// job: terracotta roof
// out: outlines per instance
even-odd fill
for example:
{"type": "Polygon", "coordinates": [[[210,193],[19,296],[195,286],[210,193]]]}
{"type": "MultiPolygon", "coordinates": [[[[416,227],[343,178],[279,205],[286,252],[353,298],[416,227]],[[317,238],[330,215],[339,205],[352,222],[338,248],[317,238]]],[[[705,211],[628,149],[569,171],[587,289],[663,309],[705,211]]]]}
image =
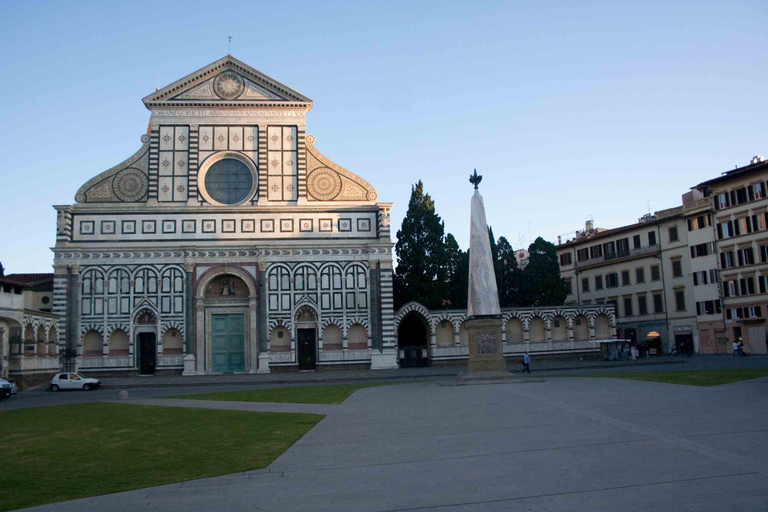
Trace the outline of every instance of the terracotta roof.
{"type": "Polygon", "coordinates": [[[17,273],[0,277],[0,282],[32,289],[40,291],[53,290],[53,273],[17,273]]]}
{"type": "Polygon", "coordinates": [[[556,248],[560,248],[571,247],[579,244],[586,243],[609,236],[619,234],[623,232],[630,231],[637,229],[643,226],[655,226],[659,221],[654,219],[650,221],[637,223],[616,228],[605,230],[590,236],[586,236],[576,239],[570,240],[562,244],[556,246],[556,248]]]}
{"type": "Polygon", "coordinates": [[[730,180],[740,178],[755,172],[763,172],[768,171],[768,161],[762,161],[729,171],[722,173],[722,176],[701,183],[691,188],[698,189],[729,181],[730,180]]]}

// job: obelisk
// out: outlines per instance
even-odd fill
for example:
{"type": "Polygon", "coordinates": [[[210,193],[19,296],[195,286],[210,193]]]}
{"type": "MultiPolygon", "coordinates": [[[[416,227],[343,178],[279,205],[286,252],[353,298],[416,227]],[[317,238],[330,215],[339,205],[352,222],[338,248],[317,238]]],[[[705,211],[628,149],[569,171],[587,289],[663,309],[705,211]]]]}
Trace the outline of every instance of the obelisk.
{"type": "Polygon", "coordinates": [[[474,192],[471,203],[470,247],[468,301],[468,319],[466,323],[469,339],[469,351],[468,374],[460,375],[460,378],[472,378],[485,377],[494,378],[512,376],[507,372],[502,347],[502,320],[492,254],[490,244],[483,199],[479,192],[478,186],[482,178],[476,171],[470,177],[470,181],[474,186],[474,192]]]}

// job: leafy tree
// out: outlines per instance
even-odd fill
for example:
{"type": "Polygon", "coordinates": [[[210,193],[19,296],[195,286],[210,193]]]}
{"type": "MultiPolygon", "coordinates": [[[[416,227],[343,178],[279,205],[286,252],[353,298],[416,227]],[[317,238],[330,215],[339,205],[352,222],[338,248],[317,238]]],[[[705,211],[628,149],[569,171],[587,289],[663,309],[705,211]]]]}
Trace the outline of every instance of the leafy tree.
{"type": "Polygon", "coordinates": [[[418,301],[428,308],[443,308],[443,301],[449,299],[447,279],[447,254],[444,236],[444,224],[435,210],[435,204],[429,194],[425,194],[422,180],[413,185],[408,210],[398,233],[395,248],[398,261],[394,283],[394,300],[396,309],[412,300],[418,301]]]}
{"type": "Polygon", "coordinates": [[[5,269],[4,268],[1,262],[0,263],[0,277],[4,276],[5,269]]]}
{"type": "Polygon", "coordinates": [[[495,262],[496,266],[495,270],[500,304],[501,307],[514,307],[522,305],[524,299],[521,295],[521,288],[522,272],[517,263],[513,248],[506,238],[502,236],[495,245],[497,252],[495,262]]]}
{"type": "Polygon", "coordinates": [[[539,237],[529,246],[529,262],[523,271],[523,278],[522,282],[525,295],[525,306],[551,306],[563,304],[567,293],[564,280],[560,277],[558,260],[555,245],[539,237]]]}

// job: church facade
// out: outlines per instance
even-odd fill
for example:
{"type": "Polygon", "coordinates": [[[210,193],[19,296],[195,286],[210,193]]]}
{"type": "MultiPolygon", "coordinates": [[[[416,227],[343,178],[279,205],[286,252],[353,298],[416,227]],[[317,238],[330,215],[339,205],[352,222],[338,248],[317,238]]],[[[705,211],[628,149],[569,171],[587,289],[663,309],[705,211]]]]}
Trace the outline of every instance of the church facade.
{"type": "Polygon", "coordinates": [[[392,266],[389,212],[391,204],[380,202],[371,184],[325,157],[315,147],[315,137],[306,134],[306,115],[312,107],[312,100],[234,58],[230,55],[142,99],[151,114],[148,131],[141,138],[141,148],[125,161],[88,181],[77,192],[74,205],[57,206],[57,238],[54,253],[54,312],[62,318],[59,328],[59,354],[67,354],[66,367],[101,372],[212,374],[233,372],[264,373],[277,370],[348,366],[395,369],[398,365],[392,297],[392,266]]]}

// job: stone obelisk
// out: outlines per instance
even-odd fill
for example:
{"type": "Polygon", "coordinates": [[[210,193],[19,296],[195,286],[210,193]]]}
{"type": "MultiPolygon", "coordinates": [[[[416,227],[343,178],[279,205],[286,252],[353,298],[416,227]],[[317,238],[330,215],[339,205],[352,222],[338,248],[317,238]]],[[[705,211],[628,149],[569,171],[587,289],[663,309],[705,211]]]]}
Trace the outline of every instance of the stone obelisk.
{"type": "Polygon", "coordinates": [[[468,374],[460,375],[460,378],[495,377],[508,377],[512,375],[507,372],[502,350],[502,319],[497,290],[493,258],[491,250],[483,200],[477,187],[482,179],[475,170],[469,181],[474,185],[474,194],[471,201],[470,247],[468,302],[468,319],[466,326],[469,337],[469,351],[468,374]]]}

